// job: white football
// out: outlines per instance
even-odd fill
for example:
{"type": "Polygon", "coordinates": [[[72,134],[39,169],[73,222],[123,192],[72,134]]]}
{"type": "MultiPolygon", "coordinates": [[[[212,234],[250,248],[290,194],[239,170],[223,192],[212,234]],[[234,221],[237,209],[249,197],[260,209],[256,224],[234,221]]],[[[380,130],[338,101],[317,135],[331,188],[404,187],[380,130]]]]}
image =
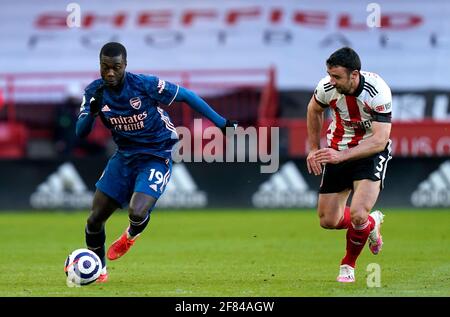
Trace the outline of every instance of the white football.
{"type": "Polygon", "coordinates": [[[64,269],[65,273],[67,277],[67,286],[71,287],[78,286],[83,286],[92,283],[97,280],[101,273],[102,269],[102,264],[100,258],[92,251],[88,249],[83,248],[72,251],[66,259],[64,269]]]}

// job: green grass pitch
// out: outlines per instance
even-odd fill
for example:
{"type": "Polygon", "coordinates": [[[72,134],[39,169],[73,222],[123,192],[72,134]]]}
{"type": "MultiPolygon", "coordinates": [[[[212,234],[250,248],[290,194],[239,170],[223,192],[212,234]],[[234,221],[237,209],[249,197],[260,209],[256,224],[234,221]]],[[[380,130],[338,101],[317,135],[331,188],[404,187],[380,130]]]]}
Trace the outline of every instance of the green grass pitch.
{"type": "MultiPolygon", "coordinates": [[[[325,230],[320,228],[317,216],[313,210],[285,211],[280,210],[264,211],[243,210],[227,211],[212,210],[204,211],[169,211],[156,209],[153,214],[151,224],[126,256],[109,264],[110,280],[107,284],[93,284],[79,288],[67,288],[63,269],[65,258],[74,249],[84,247],[84,228],[87,212],[0,212],[0,297],[68,297],[91,296],[149,297],[295,297],[312,296],[317,297],[340,296],[450,296],[450,212],[442,210],[384,210],[386,216],[382,231],[385,243],[383,250],[378,256],[372,255],[366,246],[357,263],[355,284],[340,284],[335,281],[339,264],[345,249],[345,230],[325,230]],[[380,266],[380,287],[369,287],[367,283],[371,262],[380,266]]],[[[118,211],[110,218],[106,228],[108,245],[122,233],[127,224],[126,211],[118,211]]]]}

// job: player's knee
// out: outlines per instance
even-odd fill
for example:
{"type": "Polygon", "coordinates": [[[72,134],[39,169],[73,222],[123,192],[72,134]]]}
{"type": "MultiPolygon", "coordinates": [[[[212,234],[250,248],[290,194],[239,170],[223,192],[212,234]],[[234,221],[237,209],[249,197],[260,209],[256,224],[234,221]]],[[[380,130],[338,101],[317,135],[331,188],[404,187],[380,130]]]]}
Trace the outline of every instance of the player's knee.
{"type": "Polygon", "coordinates": [[[87,220],[87,227],[90,232],[99,232],[103,228],[104,222],[102,219],[94,214],[93,214],[89,216],[87,220]]]}
{"type": "Polygon", "coordinates": [[[148,210],[147,210],[143,208],[139,208],[131,206],[129,208],[129,218],[134,222],[138,222],[136,223],[142,222],[147,218],[148,210]]]}
{"type": "Polygon", "coordinates": [[[324,216],[322,217],[320,217],[320,226],[325,229],[332,229],[336,228],[337,224],[335,220],[324,216]]]}
{"type": "Polygon", "coordinates": [[[351,215],[351,222],[355,225],[360,225],[364,224],[367,220],[367,213],[364,211],[366,210],[363,210],[359,212],[352,212],[351,215]]]}

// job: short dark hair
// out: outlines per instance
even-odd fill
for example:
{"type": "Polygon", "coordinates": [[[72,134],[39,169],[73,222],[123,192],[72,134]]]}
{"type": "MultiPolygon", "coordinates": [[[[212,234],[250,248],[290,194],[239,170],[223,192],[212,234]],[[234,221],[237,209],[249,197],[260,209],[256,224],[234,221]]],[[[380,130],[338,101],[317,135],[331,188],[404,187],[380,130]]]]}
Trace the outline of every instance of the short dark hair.
{"type": "Polygon", "coordinates": [[[111,42],[107,43],[101,48],[99,56],[101,58],[102,55],[110,57],[115,57],[121,55],[122,55],[123,59],[126,60],[127,56],[126,48],[121,44],[117,42],[111,42]]]}
{"type": "Polygon", "coordinates": [[[334,52],[330,56],[326,61],[327,67],[335,67],[339,66],[347,68],[349,73],[355,70],[361,71],[361,63],[360,59],[358,55],[352,48],[348,47],[343,47],[334,52]]]}

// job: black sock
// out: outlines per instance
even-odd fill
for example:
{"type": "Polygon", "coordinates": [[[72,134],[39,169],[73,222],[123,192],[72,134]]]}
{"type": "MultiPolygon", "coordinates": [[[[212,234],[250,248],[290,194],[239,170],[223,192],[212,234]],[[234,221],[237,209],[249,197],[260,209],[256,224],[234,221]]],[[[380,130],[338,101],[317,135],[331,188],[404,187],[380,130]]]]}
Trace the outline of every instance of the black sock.
{"type": "Polygon", "coordinates": [[[93,232],[89,231],[88,226],[86,226],[85,231],[85,238],[87,247],[98,255],[102,263],[102,264],[103,269],[106,265],[105,250],[105,244],[106,236],[104,227],[98,232],[93,232]]]}
{"type": "Polygon", "coordinates": [[[141,233],[146,227],[148,224],[150,220],[150,211],[149,213],[148,211],[147,216],[143,221],[141,218],[137,219],[133,219],[133,217],[130,217],[129,220],[130,224],[128,232],[130,235],[130,236],[134,237],[141,233]]]}

